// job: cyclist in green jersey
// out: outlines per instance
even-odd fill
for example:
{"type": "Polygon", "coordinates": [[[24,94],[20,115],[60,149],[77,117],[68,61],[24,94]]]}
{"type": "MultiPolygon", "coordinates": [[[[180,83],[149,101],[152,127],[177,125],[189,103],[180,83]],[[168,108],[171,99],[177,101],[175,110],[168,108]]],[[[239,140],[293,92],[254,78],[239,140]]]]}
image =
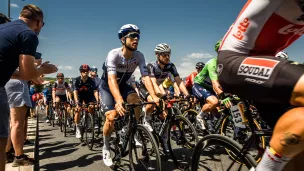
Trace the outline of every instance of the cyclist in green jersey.
{"type": "MultiPolygon", "coordinates": [[[[202,109],[199,115],[197,115],[198,126],[202,129],[206,129],[204,125],[204,120],[203,120],[205,113],[211,112],[211,110],[213,114],[218,112],[214,110],[218,103],[218,99],[216,95],[221,96],[223,96],[223,92],[221,87],[218,81],[217,68],[217,57],[215,57],[208,61],[200,72],[195,78],[194,80],[194,84],[192,90],[193,94],[200,102],[202,106],[202,109]],[[208,84],[205,80],[209,78],[211,81],[212,85],[208,84]]],[[[217,52],[221,43],[221,39],[216,43],[215,47],[215,51],[217,52]]]]}

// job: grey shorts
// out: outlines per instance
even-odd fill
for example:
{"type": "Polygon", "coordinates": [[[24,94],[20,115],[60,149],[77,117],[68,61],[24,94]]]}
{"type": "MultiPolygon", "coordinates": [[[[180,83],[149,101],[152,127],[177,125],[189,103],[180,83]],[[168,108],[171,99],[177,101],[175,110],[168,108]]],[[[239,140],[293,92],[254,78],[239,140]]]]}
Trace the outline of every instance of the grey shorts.
{"type": "Polygon", "coordinates": [[[17,107],[21,107],[25,105],[28,107],[32,107],[31,99],[30,97],[29,90],[27,82],[23,80],[11,79],[10,79],[5,86],[6,91],[8,99],[9,107],[12,108],[17,107]]]}
{"type": "Polygon", "coordinates": [[[7,95],[5,90],[4,87],[0,87],[0,138],[6,138],[8,137],[9,129],[9,119],[10,111],[8,103],[7,95]]]}

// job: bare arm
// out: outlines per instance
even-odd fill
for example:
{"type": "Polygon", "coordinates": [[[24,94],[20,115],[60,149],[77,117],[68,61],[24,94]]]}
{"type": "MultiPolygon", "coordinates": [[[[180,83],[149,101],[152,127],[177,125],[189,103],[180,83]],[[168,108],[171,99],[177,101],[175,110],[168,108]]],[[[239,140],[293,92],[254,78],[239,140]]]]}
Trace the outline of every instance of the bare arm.
{"type": "Polygon", "coordinates": [[[74,90],[74,95],[75,101],[78,105],[79,102],[78,91],[76,90],[74,90]]]}
{"type": "MultiPolygon", "coordinates": [[[[152,82],[149,76],[143,76],[142,79],[144,79],[144,83],[146,88],[153,99],[157,98],[156,97],[156,96],[153,86],[152,82]]],[[[156,86],[158,90],[160,89],[158,88],[160,87],[156,86]]]]}
{"type": "Polygon", "coordinates": [[[174,78],[176,83],[179,87],[179,89],[185,94],[183,95],[187,95],[185,96],[189,95],[188,90],[187,92],[186,86],[185,86],[183,81],[181,80],[179,76],[178,76],[174,78]]]}
{"type": "Polygon", "coordinates": [[[53,89],[52,93],[52,97],[54,103],[56,99],[55,91],[53,89]]]}
{"type": "Polygon", "coordinates": [[[94,95],[97,102],[98,104],[99,100],[99,95],[97,90],[94,90],[94,95]]]}
{"type": "Polygon", "coordinates": [[[155,93],[157,96],[161,96],[165,94],[166,93],[162,93],[162,92],[157,84],[157,81],[155,77],[149,77],[151,81],[152,85],[153,88],[155,93]]]}
{"type": "Polygon", "coordinates": [[[160,84],[159,89],[162,94],[166,94],[166,93],[162,84],[160,84]]]}
{"type": "Polygon", "coordinates": [[[219,83],[218,80],[212,80],[212,83],[213,89],[216,93],[218,95],[222,93],[223,93],[222,88],[219,83]]]}
{"type": "Polygon", "coordinates": [[[173,84],[175,94],[178,95],[180,95],[180,89],[175,81],[173,84]]]}
{"type": "Polygon", "coordinates": [[[27,55],[20,55],[19,58],[19,74],[21,79],[26,80],[30,80],[38,77],[43,74],[44,74],[43,69],[44,68],[37,68],[34,62],[35,62],[35,60],[33,56],[27,55]]]}

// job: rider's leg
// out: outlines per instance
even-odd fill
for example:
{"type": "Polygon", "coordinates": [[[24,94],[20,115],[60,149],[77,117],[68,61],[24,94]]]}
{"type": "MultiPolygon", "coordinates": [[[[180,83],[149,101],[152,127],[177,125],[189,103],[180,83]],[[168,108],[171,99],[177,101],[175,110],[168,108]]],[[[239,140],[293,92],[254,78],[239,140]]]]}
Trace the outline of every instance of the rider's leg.
{"type": "Polygon", "coordinates": [[[60,102],[60,98],[57,96],[56,95],[55,102],[56,102],[55,106],[55,110],[57,114],[58,117],[59,111],[59,107],[60,103],[59,105],[60,102]]]}
{"type": "MultiPolygon", "coordinates": [[[[151,117],[151,115],[154,109],[155,105],[151,104],[147,104],[145,107],[146,111],[145,110],[145,115],[143,121],[144,126],[151,132],[153,131],[153,129],[150,123],[151,117]]],[[[153,102],[153,100],[151,96],[150,95],[147,97],[147,101],[149,102],[153,102]]]]}
{"type": "Polygon", "coordinates": [[[109,141],[106,140],[109,140],[114,128],[114,121],[117,116],[117,114],[116,110],[110,110],[105,113],[106,117],[106,120],[103,127],[104,144],[104,148],[110,149],[109,148],[109,141]]]}
{"type": "MultiPolygon", "coordinates": [[[[267,150],[264,155],[260,163],[257,168],[257,170],[265,170],[265,167],[272,167],[272,169],[281,170],[288,163],[289,159],[294,157],[304,151],[304,128],[303,124],[304,120],[304,107],[299,107],[290,110],[280,117],[280,118],[276,124],[270,144],[272,150],[267,150]],[[277,159],[281,163],[271,161],[268,156],[272,156],[273,153],[277,153],[281,155],[283,159],[279,158],[277,159]]],[[[304,106],[304,76],[302,76],[297,83],[293,90],[290,102],[293,105],[300,106],[304,106]]],[[[285,168],[290,170],[292,167],[295,167],[295,164],[299,164],[298,159],[298,155],[290,165],[291,168],[285,168]]]]}
{"type": "MultiPolygon", "coordinates": [[[[132,93],[128,95],[127,98],[127,102],[132,104],[133,103],[140,103],[140,100],[138,95],[136,94],[138,93],[132,93]]],[[[139,121],[140,115],[140,106],[139,106],[135,108],[134,107],[135,116],[137,121],[139,121]]]]}
{"type": "Polygon", "coordinates": [[[206,102],[203,106],[202,108],[202,112],[207,113],[214,109],[218,103],[218,99],[214,96],[213,95],[206,98],[206,102]]]}

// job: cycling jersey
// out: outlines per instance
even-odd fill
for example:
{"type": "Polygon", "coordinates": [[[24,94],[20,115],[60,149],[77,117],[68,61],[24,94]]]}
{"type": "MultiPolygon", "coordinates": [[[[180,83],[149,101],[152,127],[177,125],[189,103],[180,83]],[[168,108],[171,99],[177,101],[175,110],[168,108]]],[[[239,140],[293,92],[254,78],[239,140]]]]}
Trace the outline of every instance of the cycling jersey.
{"type": "Polygon", "coordinates": [[[167,77],[163,82],[162,85],[165,89],[169,88],[169,87],[174,85],[174,81],[167,77]]]}
{"type": "Polygon", "coordinates": [[[46,88],[43,90],[43,94],[47,101],[51,101],[52,99],[52,93],[51,88],[46,88]]]}
{"type": "Polygon", "coordinates": [[[196,77],[197,73],[198,72],[193,72],[187,77],[186,77],[185,81],[185,85],[188,90],[191,89],[192,89],[192,87],[194,83],[194,78],[196,77]]]}
{"type": "Polygon", "coordinates": [[[168,77],[172,80],[174,80],[175,77],[179,76],[179,75],[174,64],[172,63],[168,63],[170,64],[165,65],[163,69],[161,69],[160,65],[156,62],[152,62],[154,63],[149,63],[147,64],[148,72],[150,77],[155,77],[158,85],[159,85],[168,77]]]}
{"type": "Polygon", "coordinates": [[[103,74],[101,78],[102,79],[107,83],[108,81],[108,75],[116,75],[117,77],[117,83],[119,84],[121,83],[125,83],[131,76],[137,67],[138,65],[142,76],[147,76],[148,74],[146,66],[145,61],[144,55],[140,52],[138,51],[134,51],[133,53],[133,57],[129,59],[127,59],[123,56],[122,52],[122,48],[117,48],[112,50],[108,53],[106,60],[103,65],[103,74]]]}
{"type": "Polygon", "coordinates": [[[221,45],[220,50],[227,50],[246,55],[264,55],[275,56],[276,53],[286,48],[301,36],[304,32],[304,16],[295,0],[276,0],[272,1],[258,0],[248,0],[238,17],[233,26],[230,27],[223,40],[221,45]]]}
{"type": "Polygon", "coordinates": [[[97,90],[96,84],[95,83],[93,79],[89,77],[88,78],[85,83],[82,81],[80,76],[78,77],[77,77],[73,86],[74,91],[78,91],[78,93],[79,101],[82,102],[84,101],[86,103],[91,102],[95,102],[96,100],[94,95],[94,91],[97,90]]]}
{"type": "Polygon", "coordinates": [[[228,31],[224,37],[221,45],[218,57],[218,74],[219,80],[224,92],[236,94],[243,99],[256,101],[264,105],[269,110],[261,110],[258,108],[261,115],[264,119],[268,114],[270,119],[265,121],[273,123],[284,113],[268,111],[273,108],[266,106],[276,106],[278,107],[290,105],[290,101],[291,95],[296,84],[304,73],[304,66],[300,64],[296,64],[292,61],[287,61],[283,59],[275,58],[276,53],[286,48],[304,33],[304,16],[296,1],[290,0],[274,0],[270,1],[260,0],[249,0],[240,13],[234,24],[228,31]]]}
{"type": "Polygon", "coordinates": [[[198,73],[194,80],[194,84],[195,83],[202,85],[206,85],[205,84],[204,82],[207,77],[208,77],[212,80],[210,81],[217,80],[218,80],[217,71],[216,73],[217,65],[217,58],[213,58],[211,59],[206,63],[204,67],[199,74],[198,73]]]}
{"type": "Polygon", "coordinates": [[[97,77],[96,77],[94,78],[93,79],[95,83],[96,88],[98,89],[99,85],[100,87],[101,79],[97,77]]]}
{"type": "Polygon", "coordinates": [[[66,95],[66,90],[70,91],[70,87],[68,83],[66,82],[64,82],[61,84],[60,85],[58,81],[55,81],[53,88],[53,91],[55,91],[55,95],[57,96],[62,95],[66,95]]]}

